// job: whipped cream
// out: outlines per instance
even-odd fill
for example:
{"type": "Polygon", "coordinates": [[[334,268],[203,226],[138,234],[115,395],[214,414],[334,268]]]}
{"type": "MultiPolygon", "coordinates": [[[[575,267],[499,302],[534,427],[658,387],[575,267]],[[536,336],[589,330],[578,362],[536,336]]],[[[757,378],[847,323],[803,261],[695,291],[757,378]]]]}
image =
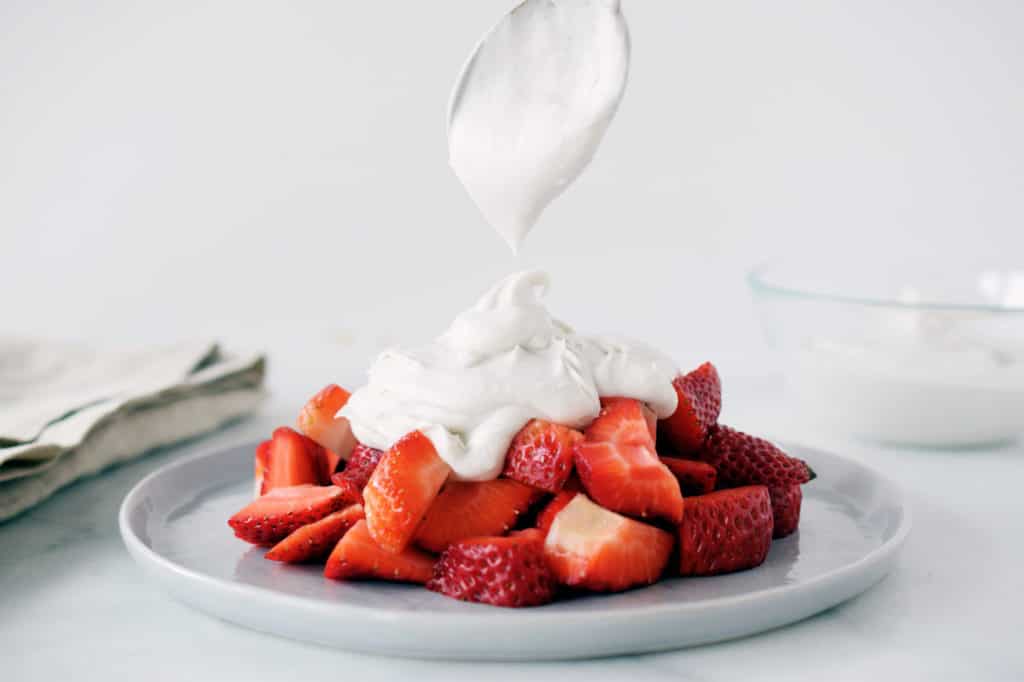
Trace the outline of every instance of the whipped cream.
{"type": "Polygon", "coordinates": [[[563,191],[589,164],[615,112],[626,83],[630,54],[627,28],[617,0],[527,0],[514,9],[483,38],[465,65],[452,94],[448,113],[449,163],[484,216],[515,252],[548,203],[563,191]]]}
{"type": "Polygon", "coordinates": [[[355,391],[339,415],[348,418],[359,442],[384,450],[410,431],[419,430],[430,439],[442,459],[452,467],[455,479],[488,480],[500,475],[507,450],[516,434],[532,417],[579,428],[593,420],[600,411],[599,397],[630,397],[644,402],[662,418],[674,413],[678,399],[671,383],[677,372],[673,361],[646,345],[623,339],[582,336],[551,316],[541,301],[549,285],[549,276],[539,271],[517,272],[498,283],[473,306],[460,314],[434,342],[421,348],[385,350],[371,366],[367,385],[355,391]]]}

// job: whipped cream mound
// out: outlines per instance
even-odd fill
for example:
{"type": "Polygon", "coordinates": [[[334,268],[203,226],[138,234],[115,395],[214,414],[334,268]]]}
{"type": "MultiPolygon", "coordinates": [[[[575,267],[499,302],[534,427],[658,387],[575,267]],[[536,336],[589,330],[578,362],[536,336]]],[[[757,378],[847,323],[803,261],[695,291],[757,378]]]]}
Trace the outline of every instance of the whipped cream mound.
{"type": "Polygon", "coordinates": [[[646,345],[623,339],[582,336],[551,316],[542,301],[550,282],[545,272],[525,271],[507,277],[482,296],[475,305],[458,315],[445,332],[429,345],[413,349],[393,349],[383,352],[370,367],[368,384],[354,392],[339,414],[349,419],[356,438],[366,445],[384,450],[413,429],[423,431],[459,480],[490,480],[500,475],[511,440],[530,419],[538,418],[581,429],[600,413],[599,397],[630,397],[644,402],[662,418],[674,413],[678,400],[671,382],[678,372],[672,360],[646,345]]]}

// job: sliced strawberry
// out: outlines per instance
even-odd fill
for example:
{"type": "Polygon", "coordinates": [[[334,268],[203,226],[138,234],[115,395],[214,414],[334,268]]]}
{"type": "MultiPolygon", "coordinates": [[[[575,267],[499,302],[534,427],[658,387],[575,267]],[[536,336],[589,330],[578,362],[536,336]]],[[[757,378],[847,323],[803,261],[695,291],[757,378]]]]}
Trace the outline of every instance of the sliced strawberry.
{"type": "Polygon", "coordinates": [[[678,529],[680,545],[680,574],[688,576],[712,575],[747,569],[760,565],[766,557],[772,540],[773,525],[772,510],[767,487],[762,486],[748,486],[719,491],[687,499],[683,522],[678,529]]]}
{"type": "Polygon", "coordinates": [[[389,552],[378,546],[372,538],[366,520],[360,520],[345,534],[332,551],[325,566],[324,575],[328,578],[341,580],[363,578],[374,578],[384,580],[425,584],[433,575],[434,557],[414,548],[407,548],[398,553],[389,552]]]}
{"type": "Polygon", "coordinates": [[[684,496],[702,495],[711,492],[715,489],[717,474],[715,468],[705,462],[680,458],[668,457],[659,458],[677,478],[684,496]]]}
{"type": "Polygon", "coordinates": [[[358,521],[365,517],[361,504],[354,504],[339,511],[334,512],[315,522],[299,528],[278,543],[266,554],[265,558],[286,563],[298,563],[322,558],[330,552],[346,532],[358,521]]]}
{"type": "Polygon", "coordinates": [[[434,552],[441,552],[452,543],[471,537],[502,535],[515,525],[519,515],[527,511],[542,493],[534,488],[514,480],[501,478],[495,480],[476,482],[448,482],[429,508],[415,535],[415,540],[421,547],[434,552]]]}
{"type": "Polygon", "coordinates": [[[363,492],[367,524],[371,535],[380,547],[393,553],[400,553],[412,538],[418,525],[436,497],[450,472],[450,468],[438,455],[430,440],[418,430],[408,434],[392,446],[379,462],[363,492]]]}
{"type": "Polygon", "coordinates": [[[311,439],[287,427],[280,427],[274,431],[269,445],[266,450],[266,467],[262,481],[261,495],[278,488],[306,484],[320,484],[327,483],[328,479],[324,477],[324,466],[325,452],[323,447],[311,439]]]}
{"type": "Polygon", "coordinates": [[[312,523],[352,503],[342,490],[334,486],[320,486],[305,484],[296,486],[277,488],[255,500],[231,517],[228,522],[238,538],[254,544],[274,545],[302,526],[312,523]]]}
{"type": "Polygon", "coordinates": [[[678,398],[677,409],[671,416],[661,422],[665,435],[679,454],[688,454],[697,451],[703,444],[711,427],[717,423],[721,408],[721,382],[716,368],[710,363],[705,363],[686,375],[679,375],[673,382],[678,398]]]}
{"type": "Polygon", "coordinates": [[[361,490],[365,487],[380,460],[384,456],[384,451],[369,447],[358,443],[354,448],[348,461],[343,471],[336,474],[331,478],[336,482],[338,477],[351,481],[355,486],[361,490]]]}
{"type": "Polygon", "coordinates": [[[527,423],[515,437],[506,456],[504,476],[552,493],[558,492],[572,473],[574,445],[584,438],[581,433],[567,427],[538,419],[534,419],[527,423]]]}
{"type": "Polygon", "coordinates": [[[576,495],[580,492],[581,488],[577,478],[573,477],[565,485],[562,490],[555,495],[537,515],[536,520],[536,528],[540,530],[546,535],[556,515],[569,504],[576,495]]]}
{"type": "Polygon", "coordinates": [[[784,538],[797,530],[799,523],[802,500],[802,490],[798,484],[786,487],[769,489],[773,515],[773,538],[784,538]]]}
{"type": "Polygon", "coordinates": [[[337,416],[337,412],[346,404],[350,396],[349,392],[335,384],[330,384],[315,395],[306,403],[299,415],[297,422],[298,429],[317,442],[332,453],[332,457],[325,459],[324,466],[328,469],[325,474],[328,479],[334,472],[339,461],[347,458],[357,442],[351,430],[350,424],[346,418],[337,416]]]}
{"type": "Polygon", "coordinates": [[[254,496],[259,497],[263,492],[263,483],[268,467],[270,446],[272,441],[267,440],[260,443],[256,448],[254,460],[254,496]]]}
{"type": "Polygon", "coordinates": [[[677,524],[682,517],[683,499],[677,479],[659,459],[639,401],[622,399],[612,402],[602,409],[597,419],[586,429],[583,442],[577,444],[575,451],[575,463],[583,488],[594,501],[610,510],[639,517],[658,516],[677,524]]]}
{"type": "Polygon", "coordinates": [[[803,484],[813,479],[815,474],[804,461],[789,456],[769,441],[746,434],[723,425],[718,425],[711,430],[707,442],[698,455],[700,459],[712,465],[717,471],[719,487],[734,487],[748,485],[765,485],[772,488],[803,484]]]}
{"type": "Polygon", "coordinates": [[[448,547],[435,565],[432,579],[426,584],[427,588],[456,599],[505,607],[524,607],[545,604],[553,599],[556,583],[545,557],[542,535],[533,528],[508,537],[477,537],[456,542],[448,547]]]}
{"type": "Polygon", "coordinates": [[[546,537],[545,550],[551,567],[559,581],[565,585],[597,591],[619,591],[655,582],[663,572],[673,547],[673,536],[668,532],[620,515],[599,506],[582,494],[577,494],[568,505],[557,514],[546,537]]]}
{"type": "MultiPolygon", "coordinates": [[[[657,425],[658,421],[656,413],[645,404],[641,403],[641,409],[652,439],[657,440],[657,425]]],[[[606,407],[617,401],[626,400],[631,400],[631,399],[619,397],[601,397],[600,401],[601,407],[606,407]]]]}

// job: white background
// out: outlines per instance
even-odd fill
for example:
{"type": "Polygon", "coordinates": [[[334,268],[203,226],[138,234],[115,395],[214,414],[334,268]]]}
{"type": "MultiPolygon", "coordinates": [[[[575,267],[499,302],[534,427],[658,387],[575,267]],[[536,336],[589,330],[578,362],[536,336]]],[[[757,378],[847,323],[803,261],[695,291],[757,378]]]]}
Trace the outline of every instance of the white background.
{"type": "Polygon", "coordinates": [[[449,88],[473,43],[510,4],[509,0],[414,2],[47,2],[0,1],[0,312],[7,331],[138,343],[184,336],[214,336],[273,348],[272,336],[368,340],[369,345],[426,339],[495,279],[517,268],[542,266],[553,274],[552,307],[582,330],[626,332],[669,349],[683,364],[762,348],[742,276],[751,264],[786,253],[809,258],[871,258],[880,253],[952,261],[967,249],[1014,259],[1024,247],[1021,201],[1024,196],[1024,5],[1017,2],[665,2],[625,0],[633,41],[631,79],[624,102],[592,167],[547,211],[517,259],[482,220],[447,165],[444,117],[449,88]]]}

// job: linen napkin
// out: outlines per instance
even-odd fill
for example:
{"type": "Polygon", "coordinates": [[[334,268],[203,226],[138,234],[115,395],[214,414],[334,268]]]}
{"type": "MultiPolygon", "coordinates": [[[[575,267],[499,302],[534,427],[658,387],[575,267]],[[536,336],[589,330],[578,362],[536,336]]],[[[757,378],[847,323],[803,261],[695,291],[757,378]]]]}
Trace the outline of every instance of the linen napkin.
{"type": "Polygon", "coordinates": [[[0,522],[40,502],[65,485],[110,466],[139,456],[152,449],[202,434],[254,410],[263,396],[264,360],[263,355],[232,355],[210,342],[187,342],[168,347],[125,352],[104,351],[70,344],[19,339],[0,339],[0,522]]]}

